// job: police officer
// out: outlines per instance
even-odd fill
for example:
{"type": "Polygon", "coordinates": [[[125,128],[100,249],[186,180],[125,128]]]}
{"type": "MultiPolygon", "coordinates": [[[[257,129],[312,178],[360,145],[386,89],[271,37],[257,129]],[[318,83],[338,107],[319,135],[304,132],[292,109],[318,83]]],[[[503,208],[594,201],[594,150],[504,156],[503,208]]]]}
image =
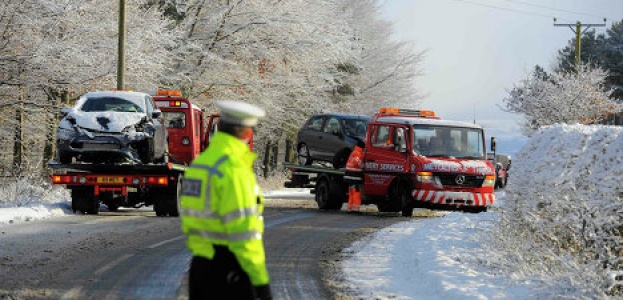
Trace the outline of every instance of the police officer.
{"type": "Polygon", "coordinates": [[[187,238],[187,244],[193,255],[189,273],[189,299],[212,299],[216,298],[239,299],[272,299],[262,237],[264,226],[262,215],[263,209],[263,200],[252,167],[257,155],[250,151],[248,144],[253,134],[253,128],[265,114],[264,110],[256,106],[236,101],[220,101],[216,104],[220,111],[219,131],[213,136],[209,147],[193,161],[185,173],[181,201],[181,215],[182,229],[187,238]]]}

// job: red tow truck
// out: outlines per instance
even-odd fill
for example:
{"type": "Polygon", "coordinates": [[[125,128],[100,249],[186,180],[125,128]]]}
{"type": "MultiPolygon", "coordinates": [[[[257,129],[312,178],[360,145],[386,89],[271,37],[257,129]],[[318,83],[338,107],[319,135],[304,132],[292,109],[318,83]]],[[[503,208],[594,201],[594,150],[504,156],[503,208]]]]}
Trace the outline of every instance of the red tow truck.
{"type": "MultiPolygon", "coordinates": [[[[375,204],[381,212],[401,212],[403,216],[411,216],[414,208],[427,208],[447,210],[460,210],[470,212],[484,212],[494,201],[495,169],[487,159],[484,129],[480,125],[439,119],[433,111],[390,108],[382,108],[373,118],[368,127],[365,139],[362,204],[375,204]]],[[[333,210],[341,208],[343,203],[347,201],[348,184],[344,169],[335,169],[319,166],[306,166],[290,164],[291,178],[286,182],[285,187],[311,187],[319,208],[333,210]]]]}
{"type": "Polygon", "coordinates": [[[90,214],[98,214],[100,203],[106,204],[109,211],[116,211],[120,207],[137,207],[153,205],[156,216],[179,216],[178,203],[181,187],[181,179],[187,165],[208,146],[211,129],[215,127],[218,115],[214,114],[210,115],[207,121],[204,112],[198,107],[182,96],[180,91],[160,90],[153,95],[154,104],[162,111],[164,122],[168,132],[168,161],[160,164],[95,164],[85,163],[63,164],[53,161],[48,164],[52,171],[51,177],[53,184],[64,185],[71,190],[72,200],[72,210],[84,212],[90,214]]]}

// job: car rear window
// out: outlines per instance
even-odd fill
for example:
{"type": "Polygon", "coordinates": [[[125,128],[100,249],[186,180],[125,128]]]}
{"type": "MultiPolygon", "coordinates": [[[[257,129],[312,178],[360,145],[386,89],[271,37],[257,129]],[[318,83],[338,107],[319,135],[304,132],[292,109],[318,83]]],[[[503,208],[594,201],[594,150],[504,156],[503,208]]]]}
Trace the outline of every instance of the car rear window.
{"type": "Polygon", "coordinates": [[[92,98],[88,98],[82,106],[80,110],[87,112],[104,112],[108,111],[117,112],[139,112],[143,113],[144,109],[138,105],[130,101],[124,99],[112,97],[94,97],[92,98]]]}

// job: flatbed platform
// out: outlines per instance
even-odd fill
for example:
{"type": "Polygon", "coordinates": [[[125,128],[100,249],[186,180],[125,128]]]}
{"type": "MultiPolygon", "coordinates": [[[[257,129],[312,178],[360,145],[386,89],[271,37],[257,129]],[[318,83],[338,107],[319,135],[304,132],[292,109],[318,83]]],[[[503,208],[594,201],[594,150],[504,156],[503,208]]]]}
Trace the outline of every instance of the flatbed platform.
{"type": "Polygon", "coordinates": [[[100,173],[113,174],[138,175],[151,173],[158,174],[165,174],[172,171],[184,172],[187,166],[169,163],[157,164],[94,164],[88,163],[66,164],[62,164],[56,161],[49,161],[48,166],[57,173],[100,173]]]}

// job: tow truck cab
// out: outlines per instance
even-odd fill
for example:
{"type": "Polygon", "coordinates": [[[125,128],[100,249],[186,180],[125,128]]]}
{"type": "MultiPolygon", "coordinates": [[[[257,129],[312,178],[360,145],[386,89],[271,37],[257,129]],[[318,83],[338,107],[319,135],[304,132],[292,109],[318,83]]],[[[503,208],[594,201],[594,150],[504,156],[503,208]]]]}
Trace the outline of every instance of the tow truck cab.
{"type": "Polygon", "coordinates": [[[169,138],[168,144],[169,154],[169,160],[174,163],[185,165],[189,165],[193,159],[203,151],[207,145],[207,140],[206,129],[204,123],[204,113],[199,107],[193,104],[188,99],[183,98],[180,91],[170,90],[158,90],[153,97],[157,107],[162,111],[166,129],[167,127],[169,138]]]}
{"type": "Polygon", "coordinates": [[[485,211],[495,200],[494,192],[495,178],[494,166],[487,160],[486,154],[485,135],[482,127],[471,123],[441,120],[431,111],[420,111],[389,108],[383,108],[374,117],[368,127],[364,157],[365,170],[364,175],[364,187],[365,195],[383,211],[393,211],[402,210],[403,215],[411,215],[414,207],[428,207],[446,209],[459,209],[476,212],[485,211]]]}

